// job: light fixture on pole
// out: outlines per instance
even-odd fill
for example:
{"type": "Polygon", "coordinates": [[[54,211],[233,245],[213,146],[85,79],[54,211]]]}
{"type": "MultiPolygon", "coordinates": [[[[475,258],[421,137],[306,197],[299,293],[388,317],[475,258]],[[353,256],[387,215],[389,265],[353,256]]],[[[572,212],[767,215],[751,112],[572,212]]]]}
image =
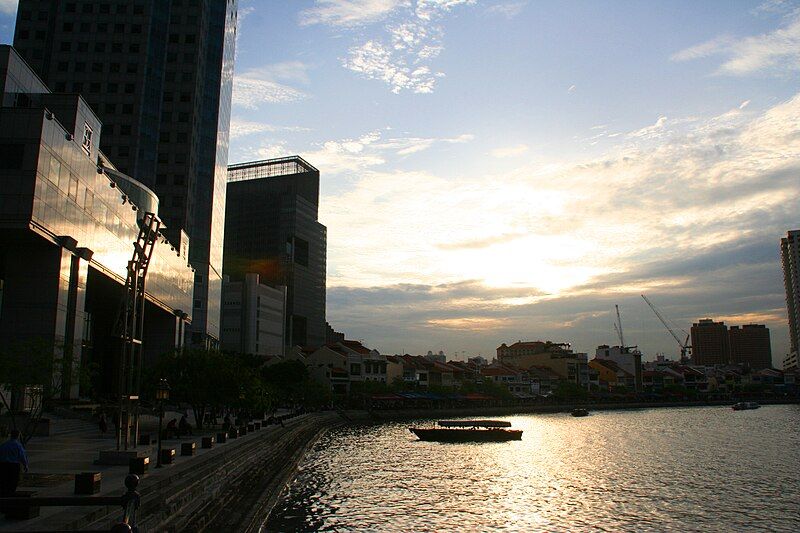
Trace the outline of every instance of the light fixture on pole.
{"type": "Polygon", "coordinates": [[[169,399],[170,387],[166,379],[161,378],[156,388],[156,398],[159,402],[159,417],[157,461],[156,468],[162,467],[162,436],[163,428],[164,406],[164,401],[169,399]]]}

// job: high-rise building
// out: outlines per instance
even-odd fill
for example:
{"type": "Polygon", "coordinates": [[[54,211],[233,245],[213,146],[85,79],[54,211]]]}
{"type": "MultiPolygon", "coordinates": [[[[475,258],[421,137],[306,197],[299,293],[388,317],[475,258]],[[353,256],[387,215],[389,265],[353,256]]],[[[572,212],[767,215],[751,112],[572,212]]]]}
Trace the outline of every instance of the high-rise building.
{"type": "Polygon", "coordinates": [[[730,363],[746,365],[755,370],[772,367],[772,355],[769,329],[764,325],[751,324],[740,326],[731,326],[729,330],[730,363]]]}
{"type": "Polygon", "coordinates": [[[788,231],[787,237],[781,239],[781,250],[782,260],[790,334],[790,355],[794,354],[795,362],[800,348],[800,230],[788,231]]]}
{"type": "MultiPolygon", "coordinates": [[[[98,147],[102,142],[103,124],[79,94],[52,93],[11,47],[0,44],[0,238],[0,350],[26,357],[25,346],[32,342],[37,351],[48,350],[56,359],[53,375],[54,394],[70,400],[91,395],[119,398],[120,337],[124,330],[120,318],[129,263],[133,258],[145,213],[160,214],[160,199],[145,185],[119,172],[98,147]],[[91,384],[79,378],[91,367],[91,384]]],[[[151,249],[144,296],[142,350],[146,361],[182,345],[184,329],[190,319],[193,277],[186,244],[161,239],[151,249]]]]}
{"type": "Polygon", "coordinates": [[[284,356],[284,334],[286,294],[286,287],[270,287],[260,283],[259,274],[246,274],[244,281],[230,281],[226,275],[223,280],[222,322],[220,342],[221,349],[240,353],[267,356],[284,356]]]}
{"type": "Polygon", "coordinates": [[[283,158],[239,164],[228,166],[228,181],[223,272],[234,281],[243,280],[248,273],[257,273],[262,283],[287,286],[286,323],[286,346],[320,347],[326,341],[326,261],[327,229],[318,220],[319,188],[319,171],[299,156],[283,158]]]}
{"type": "Polygon", "coordinates": [[[163,232],[175,242],[180,241],[184,230],[190,239],[190,262],[195,271],[192,343],[199,344],[219,339],[222,253],[224,230],[225,187],[237,11],[237,0],[73,0],[19,0],[13,45],[46,83],[57,92],[81,93],[103,123],[102,151],[114,161],[117,168],[153,190],[161,200],[161,218],[168,228],[163,232]]]}
{"type": "Polygon", "coordinates": [[[728,364],[730,361],[730,350],[729,337],[726,325],[722,322],[715,322],[711,319],[701,319],[698,323],[694,323],[691,328],[692,352],[692,362],[697,365],[711,366],[719,364],[728,364]]]}

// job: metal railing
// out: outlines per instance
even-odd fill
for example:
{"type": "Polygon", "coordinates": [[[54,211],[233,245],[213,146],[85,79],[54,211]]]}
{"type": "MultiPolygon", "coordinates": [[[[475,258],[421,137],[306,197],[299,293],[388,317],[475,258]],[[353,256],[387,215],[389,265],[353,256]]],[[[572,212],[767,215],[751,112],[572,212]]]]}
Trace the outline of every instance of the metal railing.
{"type": "Polygon", "coordinates": [[[120,496],[101,496],[35,497],[10,497],[0,498],[0,509],[6,511],[17,508],[44,507],[110,506],[119,505],[122,509],[122,514],[119,522],[110,529],[111,533],[137,532],[136,516],[140,503],[140,495],[136,489],[139,483],[139,476],[130,473],[125,479],[126,492],[120,496]]]}

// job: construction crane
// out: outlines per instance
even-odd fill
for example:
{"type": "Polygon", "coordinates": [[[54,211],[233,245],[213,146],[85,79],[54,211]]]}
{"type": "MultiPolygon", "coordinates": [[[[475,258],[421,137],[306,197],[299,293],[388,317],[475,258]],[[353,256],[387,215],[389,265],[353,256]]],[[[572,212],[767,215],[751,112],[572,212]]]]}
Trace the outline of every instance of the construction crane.
{"type": "Polygon", "coordinates": [[[623,334],[621,319],[618,305],[615,305],[617,319],[617,323],[614,324],[614,326],[618,336],[621,348],[625,349],[625,344],[623,334]]]}
{"type": "Polygon", "coordinates": [[[685,363],[688,362],[688,353],[691,348],[689,342],[690,334],[681,329],[682,332],[686,334],[686,339],[682,342],[680,338],[669,325],[665,319],[655,306],[643,293],[641,296],[648,305],[653,311],[657,317],[680,346],[681,359],[681,363],[685,363]]]}

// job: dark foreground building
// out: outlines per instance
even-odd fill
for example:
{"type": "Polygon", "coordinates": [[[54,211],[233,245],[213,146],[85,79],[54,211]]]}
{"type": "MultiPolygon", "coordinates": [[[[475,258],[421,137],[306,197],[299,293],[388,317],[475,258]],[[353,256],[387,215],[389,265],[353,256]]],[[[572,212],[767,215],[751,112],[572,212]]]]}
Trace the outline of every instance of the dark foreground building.
{"type": "Polygon", "coordinates": [[[185,232],[191,240],[190,261],[195,270],[192,335],[193,344],[214,343],[219,337],[222,255],[229,127],[237,12],[237,0],[19,0],[13,46],[52,90],[82,94],[104,125],[100,148],[114,161],[117,168],[154,191],[161,200],[161,217],[167,225],[166,235],[177,243],[185,232]]]}
{"type": "Polygon", "coordinates": [[[228,167],[227,213],[225,230],[224,271],[233,281],[242,281],[248,273],[258,274],[261,282],[275,286],[283,285],[287,287],[285,345],[317,347],[326,343],[326,252],[327,240],[326,227],[318,222],[319,186],[319,171],[299,156],[285,158],[232,165],[228,167]]]}
{"type": "Polygon", "coordinates": [[[794,230],[788,232],[786,237],[781,239],[781,252],[789,327],[790,341],[790,353],[786,358],[790,363],[789,368],[796,367],[800,348],[800,230],[794,230]]]}
{"type": "MultiPolygon", "coordinates": [[[[128,264],[139,229],[138,221],[146,210],[158,214],[160,199],[145,186],[119,172],[99,150],[104,126],[79,94],[53,94],[10,46],[0,46],[0,247],[0,350],[8,350],[23,341],[42,341],[54,350],[64,398],[73,398],[90,393],[81,389],[76,376],[80,367],[94,369],[93,395],[113,397],[117,381],[118,341],[117,318],[121,305],[128,264]]],[[[184,326],[190,323],[193,274],[188,262],[188,242],[172,244],[164,237],[156,244],[147,277],[143,347],[147,359],[181,345],[184,326]]]]}

